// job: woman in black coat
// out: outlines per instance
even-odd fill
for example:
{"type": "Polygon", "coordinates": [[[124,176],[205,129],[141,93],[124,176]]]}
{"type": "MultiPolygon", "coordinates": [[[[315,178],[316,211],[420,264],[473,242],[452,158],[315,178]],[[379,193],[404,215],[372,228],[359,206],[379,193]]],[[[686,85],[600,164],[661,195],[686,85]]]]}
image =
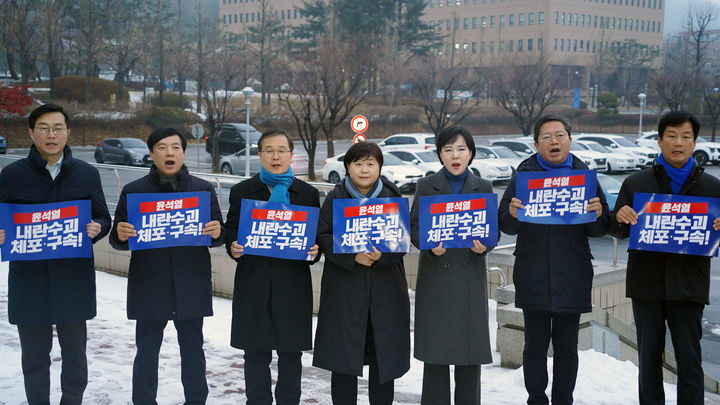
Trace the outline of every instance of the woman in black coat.
{"type": "Polygon", "coordinates": [[[369,396],[371,405],[391,404],[394,396],[394,379],[399,378],[408,371],[410,346],[409,331],[409,301],[403,261],[404,253],[381,253],[375,249],[370,253],[348,254],[333,254],[333,200],[337,198],[370,198],[401,197],[401,193],[395,185],[380,178],[383,154],[375,143],[361,142],[352,146],[345,155],[344,162],[347,174],[345,180],[329,193],[320,211],[317,238],[318,244],[326,256],[321,287],[321,298],[316,335],[313,366],[332,371],[331,388],[333,404],[354,404],[357,400],[357,377],[362,375],[364,364],[370,364],[369,396]]]}

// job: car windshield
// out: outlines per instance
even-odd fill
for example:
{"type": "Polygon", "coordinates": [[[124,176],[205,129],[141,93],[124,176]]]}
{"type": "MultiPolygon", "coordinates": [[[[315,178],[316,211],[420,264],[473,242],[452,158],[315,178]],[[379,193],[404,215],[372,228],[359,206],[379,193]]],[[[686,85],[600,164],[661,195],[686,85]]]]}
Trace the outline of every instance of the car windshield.
{"type": "MultiPolygon", "coordinates": [[[[251,156],[257,156],[258,154],[257,147],[251,147],[250,152],[251,156]]],[[[234,154],[237,156],[245,156],[246,150],[245,152],[245,148],[244,148],[234,154]]]]}
{"type": "Polygon", "coordinates": [[[435,137],[426,137],[425,140],[425,144],[435,145],[435,137]]]}
{"type": "Polygon", "coordinates": [[[705,138],[701,136],[698,136],[696,140],[696,143],[708,143],[709,141],[705,138]]]}
{"type": "Polygon", "coordinates": [[[508,148],[502,147],[498,147],[492,150],[501,158],[511,158],[513,159],[518,158],[521,156],[516,153],[508,148]]]}
{"type": "Polygon", "coordinates": [[[622,184],[617,180],[612,177],[604,175],[598,175],[597,178],[602,188],[606,193],[615,194],[619,193],[620,188],[622,184]]]}
{"type": "Polygon", "coordinates": [[[572,141],[570,150],[580,150],[580,151],[584,150],[588,150],[588,147],[585,145],[579,143],[573,142],[572,141]]]}
{"type": "Polygon", "coordinates": [[[623,137],[613,137],[612,140],[622,147],[638,147],[635,144],[623,137]]]}
{"type": "Polygon", "coordinates": [[[416,154],[419,159],[423,162],[438,162],[439,160],[437,155],[435,152],[431,152],[427,151],[428,152],[420,152],[416,154]]]}
{"type": "Polygon", "coordinates": [[[141,140],[139,139],[132,138],[130,139],[122,139],[121,142],[124,148],[147,148],[147,144],[141,140]]]}
{"type": "Polygon", "coordinates": [[[383,166],[392,166],[405,165],[407,164],[395,156],[389,153],[386,154],[383,154],[383,166]]]}
{"type": "Polygon", "coordinates": [[[611,151],[609,150],[604,146],[598,143],[594,142],[591,142],[584,144],[592,150],[603,153],[610,153],[611,151]]]}

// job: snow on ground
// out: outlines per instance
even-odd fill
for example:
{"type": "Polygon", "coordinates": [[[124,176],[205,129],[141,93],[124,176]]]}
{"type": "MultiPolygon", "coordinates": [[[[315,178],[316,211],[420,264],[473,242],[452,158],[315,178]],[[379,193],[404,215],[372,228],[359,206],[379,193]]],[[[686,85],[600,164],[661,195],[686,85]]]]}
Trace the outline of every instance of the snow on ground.
{"type": "MultiPolygon", "coordinates": [[[[101,272],[97,272],[98,316],[88,322],[88,342],[89,382],[85,395],[85,404],[129,404],[131,400],[131,373],[134,354],[134,321],[127,320],[125,310],[126,278],[101,272]]],[[[245,404],[242,351],[229,347],[229,330],[231,322],[231,300],[214,297],[214,317],[206,318],[204,327],[208,382],[210,386],[208,404],[245,404]]],[[[636,384],[638,370],[632,363],[618,361],[604,354],[591,351],[580,352],[579,358],[580,368],[574,397],[576,404],[637,404],[636,384]]],[[[7,288],[8,266],[4,261],[0,266],[0,359],[0,404],[14,405],[24,403],[25,399],[20,361],[20,350],[16,327],[7,323],[7,288]]],[[[522,369],[512,370],[500,367],[500,353],[493,353],[493,363],[482,367],[482,400],[484,404],[520,404],[526,401],[522,369]]],[[[158,402],[162,404],[180,404],[184,401],[180,379],[179,354],[175,331],[171,323],[167,327],[160,357],[158,402]]],[[[303,355],[302,403],[330,404],[330,372],[312,367],[312,351],[303,355]]],[[[395,403],[419,403],[422,378],[422,363],[413,358],[410,371],[396,382],[395,403]]],[[[58,403],[60,398],[60,354],[57,340],[54,340],[51,371],[51,403],[58,403]]],[[[359,404],[367,404],[367,379],[361,379],[359,385],[359,404]]],[[[495,301],[490,301],[492,347],[495,347],[495,301]]],[[[665,384],[667,403],[675,403],[675,385],[665,384]]],[[[552,371],[552,359],[548,360],[548,369],[552,371]]]]}

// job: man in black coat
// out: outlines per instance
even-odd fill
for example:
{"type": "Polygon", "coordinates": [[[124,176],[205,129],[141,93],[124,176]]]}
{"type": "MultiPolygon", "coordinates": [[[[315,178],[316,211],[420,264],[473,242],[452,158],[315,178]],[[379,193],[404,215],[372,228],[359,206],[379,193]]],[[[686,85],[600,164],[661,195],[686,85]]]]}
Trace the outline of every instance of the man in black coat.
{"type": "MultiPolygon", "coordinates": [[[[524,209],[524,202],[515,197],[517,177],[513,176],[499,205],[499,228],[509,235],[517,234],[513,279],[516,289],[515,305],[523,310],[525,333],[525,344],[523,354],[523,366],[525,385],[529,395],[527,404],[548,404],[548,399],[545,392],[548,381],[546,357],[551,339],[554,352],[552,395],[552,404],[572,404],[578,365],[577,345],[580,313],[591,312],[591,291],[593,275],[592,257],[587,237],[599,237],[606,234],[609,220],[609,209],[601,187],[597,185],[595,197],[588,200],[587,212],[595,212],[597,221],[584,224],[562,225],[545,225],[518,221],[517,209],[524,209]]],[[[540,118],[534,128],[535,147],[539,151],[520,164],[517,171],[552,171],[558,169],[587,170],[587,165],[569,152],[571,143],[571,127],[567,120],[560,116],[547,115],[540,118]]]]}
{"type": "MultiPolygon", "coordinates": [[[[301,393],[302,351],[312,349],[312,308],[313,296],[309,261],[292,260],[245,254],[243,246],[237,240],[242,199],[265,201],[274,201],[319,208],[319,191],[312,186],[293,177],[290,165],[294,143],[283,130],[268,130],[257,140],[262,168],[260,173],[232,187],[229,198],[230,204],[226,224],[227,233],[226,246],[228,253],[237,263],[233,296],[233,310],[231,334],[231,346],[244,350],[245,391],[248,405],[273,403],[270,368],[273,349],[278,353],[278,374],[275,392],[275,400],[278,405],[299,404],[301,393]]],[[[316,262],[319,258],[318,245],[314,245],[308,253],[316,262]]]]}
{"type": "MultiPolygon", "coordinates": [[[[700,341],[702,337],[701,323],[704,307],[709,301],[710,273],[710,257],[682,254],[634,250],[628,250],[626,294],[632,301],[639,353],[639,404],[665,404],[663,385],[662,369],[666,330],[665,323],[669,326],[678,370],[677,404],[704,404],[704,377],[700,341]]],[[[658,142],[661,152],[653,166],[627,177],[621,187],[610,223],[610,232],[617,238],[629,237],[630,226],[637,223],[638,216],[632,207],[634,193],[678,194],[682,195],[720,198],[720,180],[706,173],[692,158],[700,127],[698,119],[688,112],[674,111],[662,115],[658,127],[658,142]]],[[[720,218],[715,218],[713,224],[715,231],[720,230],[720,218]]]]}
{"type": "MultiPolygon", "coordinates": [[[[137,351],[133,366],[132,399],[134,404],[156,404],[158,381],[158,357],[163,339],[163,333],[168,321],[172,320],[176,328],[181,358],[181,375],[186,404],[204,404],[209,393],[205,373],[206,368],[203,346],[203,317],[213,316],[212,307],[211,262],[208,248],[204,246],[178,246],[132,251],[128,277],[128,295],[127,310],[129,319],[136,319],[136,343],[137,351]]],[[[137,237],[137,232],[127,220],[127,195],[138,193],[210,192],[211,220],[203,227],[203,234],[212,236],[211,246],[221,246],[224,242],[224,231],[221,212],[213,187],[209,182],[190,175],[184,164],[186,140],[176,128],[162,127],[154,130],[150,135],[147,142],[151,157],[154,162],[149,174],[128,184],[123,188],[116,210],[110,240],[111,245],[118,250],[128,250],[128,238],[137,237]]]]}
{"type": "MultiPolygon", "coordinates": [[[[81,404],[88,377],[86,350],[87,333],[86,321],[96,316],[96,295],[94,261],[93,257],[28,261],[11,261],[9,267],[8,313],[10,324],[17,324],[22,352],[22,366],[27,399],[30,404],[49,403],[51,351],[54,323],[62,352],[61,404],[81,404]]],[[[87,235],[95,243],[109,232],[111,223],[98,171],[84,161],[73,159],[70,148],[67,144],[70,120],[61,107],[53,104],[45,104],[34,110],[29,117],[29,133],[33,143],[28,156],[5,167],[0,174],[0,203],[27,204],[39,204],[77,200],[90,200],[92,221],[85,226],[87,235]]],[[[0,244],[4,243],[5,231],[0,229],[0,244]]]]}

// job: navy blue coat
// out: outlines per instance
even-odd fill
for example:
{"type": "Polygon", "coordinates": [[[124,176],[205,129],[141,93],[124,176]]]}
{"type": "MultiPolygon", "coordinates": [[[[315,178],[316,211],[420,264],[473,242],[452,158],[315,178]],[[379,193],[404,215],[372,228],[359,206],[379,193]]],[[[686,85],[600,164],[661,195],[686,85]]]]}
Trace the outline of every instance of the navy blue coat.
{"type": "MultiPolygon", "coordinates": [[[[212,305],[211,261],[208,246],[180,246],[132,251],[128,276],[127,314],[129,319],[150,320],[193,319],[213,315],[212,305]]],[[[117,227],[119,222],[127,222],[127,194],[144,193],[195,192],[205,191],[211,193],[210,204],[211,220],[217,220],[222,224],[222,214],[212,184],[189,174],[185,165],[177,174],[178,188],[174,192],[169,184],[161,184],[156,166],[152,165],[149,174],[124,186],[119,199],[109,240],[112,246],[119,250],[128,250],[128,242],[120,242],[117,236],[117,227]]],[[[224,242],[224,229],[219,238],[211,241],[212,246],[221,246],[224,242]]]]}
{"type": "MultiPolygon", "coordinates": [[[[80,258],[26,261],[12,261],[9,265],[8,312],[10,324],[54,324],[87,320],[96,316],[96,295],[94,258],[80,258]]],[[[109,233],[111,222],[98,171],[88,163],[73,158],[69,146],[65,147],[60,173],[53,180],[45,167],[47,163],[32,145],[28,157],[12,163],[0,171],[0,203],[27,204],[39,204],[77,200],[91,200],[92,219],[101,225],[101,231],[93,240],[93,244],[109,233]]]]}
{"type": "MultiPolygon", "coordinates": [[[[549,225],[520,222],[509,214],[509,205],[516,192],[516,176],[514,175],[505,191],[498,209],[500,229],[508,235],[517,235],[513,278],[516,290],[515,305],[519,308],[557,312],[581,313],[591,311],[591,292],[593,275],[592,256],[587,237],[600,237],[607,233],[609,221],[609,210],[602,188],[597,184],[596,194],[600,199],[602,206],[602,215],[594,222],[585,224],[565,225],[549,225]]],[[[520,164],[517,171],[543,171],[535,154],[520,164]]],[[[572,170],[587,170],[587,166],[578,158],[573,156],[572,170]]]]}

